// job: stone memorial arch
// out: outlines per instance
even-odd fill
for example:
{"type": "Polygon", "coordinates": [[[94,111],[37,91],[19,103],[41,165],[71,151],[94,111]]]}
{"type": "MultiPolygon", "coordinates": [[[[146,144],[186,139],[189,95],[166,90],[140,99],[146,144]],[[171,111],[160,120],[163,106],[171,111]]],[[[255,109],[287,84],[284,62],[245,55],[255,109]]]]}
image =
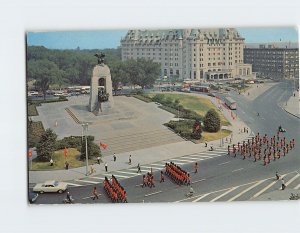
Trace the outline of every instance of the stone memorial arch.
{"type": "Polygon", "coordinates": [[[94,67],[91,82],[89,106],[89,111],[97,113],[105,113],[109,111],[109,109],[113,108],[114,104],[112,93],[112,84],[110,70],[108,66],[103,63],[104,61],[104,54],[100,53],[102,54],[95,54],[95,55],[98,59],[98,64],[94,67]]]}

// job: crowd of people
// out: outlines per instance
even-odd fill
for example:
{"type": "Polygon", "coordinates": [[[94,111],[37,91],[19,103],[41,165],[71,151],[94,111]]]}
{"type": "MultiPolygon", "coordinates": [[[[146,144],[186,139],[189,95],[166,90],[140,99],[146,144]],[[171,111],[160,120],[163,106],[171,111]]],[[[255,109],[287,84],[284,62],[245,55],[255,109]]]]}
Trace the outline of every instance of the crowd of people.
{"type": "Polygon", "coordinates": [[[165,174],[167,175],[178,184],[181,185],[183,184],[190,185],[190,177],[189,173],[188,173],[179,167],[179,166],[172,162],[165,164],[165,170],[166,168],[165,174]]]}
{"type": "Polygon", "coordinates": [[[112,175],[112,182],[111,184],[107,177],[106,176],[103,182],[104,188],[105,190],[112,202],[127,202],[126,192],[122,186],[120,184],[115,177],[115,176],[112,175]]]}
{"type": "Polygon", "coordinates": [[[293,139],[289,141],[281,134],[280,127],[276,133],[273,137],[269,137],[266,133],[262,136],[259,132],[254,136],[252,138],[242,142],[242,143],[238,142],[238,144],[233,144],[232,146],[228,145],[228,156],[233,155],[234,158],[238,155],[242,156],[243,160],[245,160],[247,155],[249,158],[253,157],[253,161],[262,160],[265,166],[270,163],[273,158],[273,162],[274,161],[281,158],[281,156],[286,156],[289,152],[291,150],[295,147],[295,140],[293,139]]]}

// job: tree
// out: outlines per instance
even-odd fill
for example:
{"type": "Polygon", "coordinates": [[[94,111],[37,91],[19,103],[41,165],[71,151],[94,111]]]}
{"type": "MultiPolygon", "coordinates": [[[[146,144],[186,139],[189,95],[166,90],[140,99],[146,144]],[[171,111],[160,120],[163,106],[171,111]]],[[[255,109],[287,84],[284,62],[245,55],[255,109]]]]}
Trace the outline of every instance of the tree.
{"type": "MultiPolygon", "coordinates": [[[[94,141],[94,137],[92,136],[87,136],[87,144],[88,154],[88,158],[95,157],[97,157],[101,155],[100,153],[100,149],[98,145],[93,142],[94,141]]],[[[86,159],[86,150],[85,137],[82,143],[81,150],[80,160],[82,161],[85,161],[86,159]]]]}
{"type": "Polygon", "coordinates": [[[36,160],[41,162],[45,162],[50,161],[52,155],[55,149],[55,145],[57,136],[51,129],[47,129],[41,136],[41,138],[37,145],[36,150],[37,148],[37,156],[36,160]]]}
{"type": "Polygon", "coordinates": [[[155,80],[159,77],[160,73],[160,64],[156,63],[151,60],[142,59],[138,59],[137,61],[137,65],[142,69],[143,73],[143,75],[141,75],[139,82],[139,84],[143,89],[148,86],[152,86],[155,82],[155,80]]]}
{"type": "Polygon", "coordinates": [[[220,130],[221,122],[219,114],[213,109],[210,109],[206,114],[203,121],[204,125],[206,131],[211,132],[216,132],[220,130]]]}
{"type": "Polygon", "coordinates": [[[119,86],[121,82],[124,86],[126,84],[127,80],[127,74],[124,69],[124,65],[121,61],[117,60],[116,60],[112,62],[111,61],[110,67],[112,83],[112,86],[116,93],[119,87],[119,86]]]}

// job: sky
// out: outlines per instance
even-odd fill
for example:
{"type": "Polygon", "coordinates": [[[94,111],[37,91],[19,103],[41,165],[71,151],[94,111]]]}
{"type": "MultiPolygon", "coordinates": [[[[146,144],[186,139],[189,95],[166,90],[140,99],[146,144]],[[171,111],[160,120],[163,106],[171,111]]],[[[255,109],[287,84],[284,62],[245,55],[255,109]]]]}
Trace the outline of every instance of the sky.
{"type": "MultiPolygon", "coordinates": [[[[76,49],[79,45],[80,49],[94,49],[117,48],[120,44],[120,39],[126,35],[127,30],[105,30],[101,31],[70,31],[48,32],[27,32],[27,44],[30,45],[43,46],[50,49],[76,49]]],[[[291,27],[277,28],[271,27],[269,28],[237,28],[240,33],[245,39],[245,43],[254,43],[283,42],[298,42],[298,33],[296,28],[291,27]]]]}

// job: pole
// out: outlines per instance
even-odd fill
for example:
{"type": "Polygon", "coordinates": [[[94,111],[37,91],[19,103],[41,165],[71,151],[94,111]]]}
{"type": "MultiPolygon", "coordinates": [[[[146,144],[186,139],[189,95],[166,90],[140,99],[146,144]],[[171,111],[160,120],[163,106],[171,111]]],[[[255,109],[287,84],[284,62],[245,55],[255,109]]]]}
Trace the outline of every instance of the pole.
{"type": "Polygon", "coordinates": [[[222,147],[222,142],[221,139],[222,141],[222,136],[221,132],[222,128],[222,125],[220,125],[220,147],[222,147]]]}
{"type": "Polygon", "coordinates": [[[86,157],[86,175],[87,177],[89,173],[88,172],[88,154],[87,141],[87,137],[86,132],[88,129],[88,123],[83,123],[82,125],[83,129],[82,132],[84,132],[85,137],[86,157]]]}

